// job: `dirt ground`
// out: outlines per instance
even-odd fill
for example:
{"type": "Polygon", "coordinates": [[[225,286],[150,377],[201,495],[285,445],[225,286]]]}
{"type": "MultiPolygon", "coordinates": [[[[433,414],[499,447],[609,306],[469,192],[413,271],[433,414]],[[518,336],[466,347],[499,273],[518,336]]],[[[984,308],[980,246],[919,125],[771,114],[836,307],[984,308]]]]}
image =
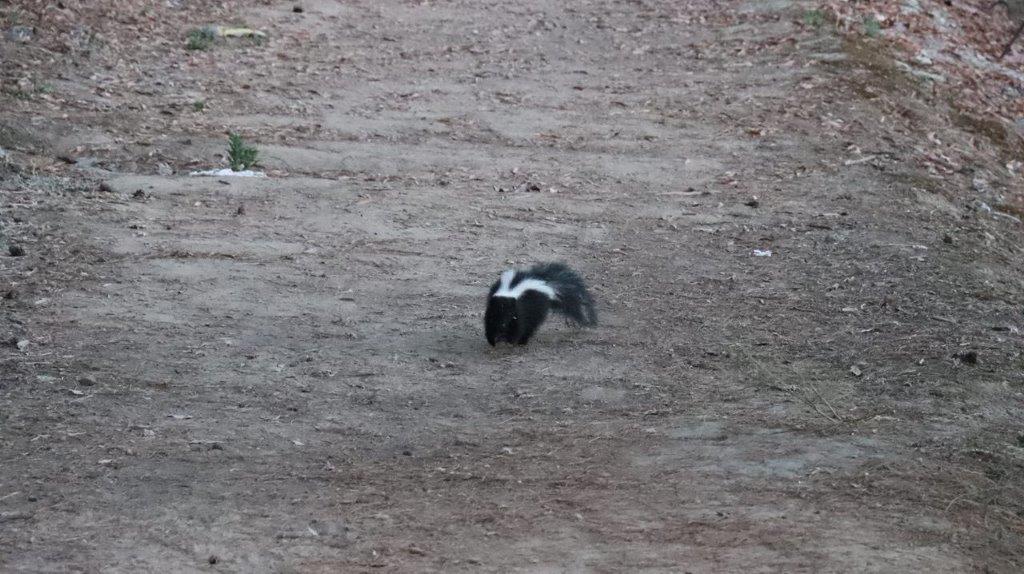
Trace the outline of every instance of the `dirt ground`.
{"type": "Polygon", "coordinates": [[[803,21],[808,4],[786,1],[527,0],[362,0],[274,1],[196,7],[188,2],[161,2],[152,37],[122,25],[93,50],[49,51],[33,41],[1,43],[8,89],[0,95],[0,230],[25,256],[0,256],[0,398],[0,569],[9,572],[1019,572],[1024,566],[1024,378],[1020,219],[997,208],[1022,190],[1008,142],[952,111],[942,94],[894,70],[873,41],[853,42],[803,21]],[[578,332],[552,320],[527,348],[489,348],[481,332],[485,292],[504,267],[554,259],[569,261],[593,284],[602,326],[578,332]],[[220,167],[228,130],[260,146],[267,179],[189,177],[189,170],[220,167]],[[184,29],[214,18],[266,30],[266,42],[229,41],[205,50],[184,50],[184,29]]]}

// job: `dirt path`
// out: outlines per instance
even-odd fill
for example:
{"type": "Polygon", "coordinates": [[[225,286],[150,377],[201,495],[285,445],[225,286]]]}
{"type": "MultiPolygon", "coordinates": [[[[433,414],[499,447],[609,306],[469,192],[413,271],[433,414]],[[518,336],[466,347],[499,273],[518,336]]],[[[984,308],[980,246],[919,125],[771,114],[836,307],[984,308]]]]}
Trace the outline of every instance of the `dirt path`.
{"type": "Polygon", "coordinates": [[[977,208],[985,190],[1012,184],[995,147],[949,123],[939,100],[928,100],[825,31],[799,27],[802,8],[787,2],[531,1],[365,2],[267,3],[245,10],[244,21],[270,33],[265,46],[151,54],[131,81],[148,107],[121,106],[117,89],[96,97],[82,71],[57,86],[96,106],[64,120],[23,103],[3,117],[58,134],[50,142],[102,160],[80,174],[108,182],[115,192],[45,190],[34,175],[7,175],[2,213],[6,233],[29,249],[27,257],[2,259],[0,278],[17,290],[1,326],[30,346],[0,351],[0,563],[6,571],[450,572],[1020,571],[1021,563],[1021,281],[1018,225],[977,208]],[[482,295],[504,266],[548,259],[568,259],[593,283],[604,325],[577,333],[553,321],[528,349],[489,349],[481,333],[482,295]],[[260,180],[190,178],[184,174],[223,149],[222,129],[240,130],[259,144],[272,177],[260,180]],[[931,178],[917,155],[928,135],[973,154],[970,169],[931,178]],[[205,112],[180,111],[194,100],[206,103],[205,112]]]}

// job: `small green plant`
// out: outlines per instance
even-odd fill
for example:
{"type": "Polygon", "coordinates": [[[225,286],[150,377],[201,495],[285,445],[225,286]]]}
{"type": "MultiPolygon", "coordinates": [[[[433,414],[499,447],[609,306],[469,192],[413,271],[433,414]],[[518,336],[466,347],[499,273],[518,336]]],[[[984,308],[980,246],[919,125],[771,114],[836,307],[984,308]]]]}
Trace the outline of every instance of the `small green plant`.
{"type": "Polygon", "coordinates": [[[207,50],[213,45],[216,39],[216,35],[213,30],[206,28],[198,28],[190,31],[187,36],[186,49],[191,50],[207,50]]]}
{"type": "Polygon", "coordinates": [[[248,169],[256,164],[258,156],[258,151],[255,147],[247,146],[239,135],[235,134],[229,134],[228,160],[232,171],[242,171],[248,169]]]}
{"type": "Polygon", "coordinates": [[[819,28],[824,24],[825,16],[821,10],[811,9],[813,10],[807,10],[804,14],[803,20],[805,24],[810,27],[819,28]]]}
{"type": "Polygon", "coordinates": [[[873,38],[879,36],[881,32],[881,24],[874,16],[870,15],[864,17],[863,26],[866,35],[873,38]]]}
{"type": "Polygon", "coordinates": [[[42,94],[50,94],[54,92],[54,88],[52,84],[44,83],[36,86],[36,92],[42,94]]]}
{"type": "Polygon", "coordinates": [[[197,100],[192,103],[193,110],[198,113],[204,112],[206,108],[206,102],[201,100],[197,100]]]}
{"type": "Polygon", "coordinates": [[[19,89],[15,89],[5,92],[16,99],[24,101],[31,101],[33,98],[33,94],[32,92],[19,89]]]}

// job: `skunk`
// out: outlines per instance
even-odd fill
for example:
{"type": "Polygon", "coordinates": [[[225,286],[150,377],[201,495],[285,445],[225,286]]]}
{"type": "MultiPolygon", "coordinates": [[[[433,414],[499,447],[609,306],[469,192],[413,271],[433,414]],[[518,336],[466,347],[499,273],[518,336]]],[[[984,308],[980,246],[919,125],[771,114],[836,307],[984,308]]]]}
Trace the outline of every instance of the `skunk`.
{"type": "Polygon", "coordinates": [[[525,345],[545,320],[551,309],[565,316],[567,322],[582,326],[592,327],[598,323],[594,302],[581,277],[564,263],[542,263],[525,270],[510,269],[502,273],[499,280],[490,289],[484,320],[486,339],[492,347],[499,341],[525,345]]]}

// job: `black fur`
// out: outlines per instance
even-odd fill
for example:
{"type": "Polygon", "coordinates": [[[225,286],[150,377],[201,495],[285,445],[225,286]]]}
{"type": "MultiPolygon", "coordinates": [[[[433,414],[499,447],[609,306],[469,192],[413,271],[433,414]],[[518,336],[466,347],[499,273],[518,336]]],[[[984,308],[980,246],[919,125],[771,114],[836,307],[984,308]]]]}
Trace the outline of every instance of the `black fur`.
{"type": "Polygon", "coordinates": [[[545,282],[557,295],[553,300],[539,290],[526,290],[516,299],[494,296],[500,287],[500,280],[491,287],[484,319],[486,339],[493,346],[500,341],[522,345],[526,344],[546,319],[550,311],[562,314],[569,323],[592,328],[598,323],[594,302],[582,278],[564,263],[542,263],[523,271],[516,271],[510,283],[510,289],[527,279],[535,279],[545,282]]]}

